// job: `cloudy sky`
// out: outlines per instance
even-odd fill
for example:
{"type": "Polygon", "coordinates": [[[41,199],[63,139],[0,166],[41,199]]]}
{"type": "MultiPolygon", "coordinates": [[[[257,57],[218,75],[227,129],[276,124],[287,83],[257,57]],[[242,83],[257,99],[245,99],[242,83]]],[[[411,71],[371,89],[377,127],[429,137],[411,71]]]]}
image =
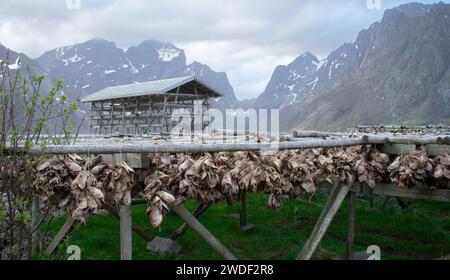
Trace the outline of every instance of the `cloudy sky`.
{"type": "MultiPolygon", "coordinates": [[[[2,6],[0,10],[0,42],[13,50],[22,52],[34,58],[46,51],[57,47],[86,41],[95,37],[114,41],[121,47],[125,49],[144,40],[149,39],[171,42],[185,50],[188,62],[197,61],[210,65],[214,70],[226,72],[238,98],[242,99],[255,97],[263,91],[275,67],[281,64],[286,64],[302,53],[308,51],[322,58],[343,43],[353,41],[360,30],[381,19],[384,10],[411,1],[391,0],[248,0],[62,0],[2,0],[2,6]],[[81,4],[78,10],[77,1],[81,4]]],[[[432,3],[437,1],[420,1],[426,3],[432,3]]]]}

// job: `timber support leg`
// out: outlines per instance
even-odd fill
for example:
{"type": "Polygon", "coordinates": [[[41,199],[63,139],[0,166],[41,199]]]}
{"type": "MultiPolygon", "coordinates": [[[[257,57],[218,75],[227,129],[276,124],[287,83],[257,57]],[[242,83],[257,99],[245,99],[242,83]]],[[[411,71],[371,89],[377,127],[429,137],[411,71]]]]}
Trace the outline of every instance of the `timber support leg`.
{"type": "Polygon", "coordinates": [[[369,208],[372,209],[374,208],[374,197],[373,190],[371,187],[369,190],[369,208]]]}
{"type": "MultiPolygon", "coordinates": [[[[213,204],[211,203],[201,203],[195,208],[193,212],[193,216],[196,218],[198,218],[213,204]]],[[[185,223],[182,225],[175,231],[169,236],[170,239],[175,240],[179,237],[183,235],[187,230],[188,229],[188,225],[185,223]]]]}
{"type": "Polygon", "coordinates": [[[296,258],[298,260],[307,260],[311,259],[313,255],[334,218],[350,190],[350,186],[338,183],[333,189],[310,236],[306,242],[303,248],[296,258]]]}
{"type": "Polygon", "coordinates": [[[247,200],[246,191],[243,191],[241,194],[241,199],[240,218],[240,226],[242,231],[247,232],[252,230],[253,228],[254,230],[254,225],[250,224],[247,224],[247,200]]]}
{"type": "Polygon", "coordinates": [[[178,206],[170,206],[171,210],[177,214],[181,218],[196,232],[218,253],[223,256],[227,260],[236,260],[236,257],[205,228],[184,206],[180,205],[178,206]]]}
{"type": "Polygon", "coordinates": [[[70,230],[75,222],[75,220],[69,215],[65,223],[61,228],[44,252],[47,255],[51,255],[70,230]]]}
{"type": "Polygon", "coordinates": [[[389,203],[390,197],[391,196],[385,196],[380,204],[378,208],[379,211],[383,211],[387,205],[388,201],[389,203]]]}
{"type": "Polygon", "coordinates": [[[121,260],[132,260],[132,223],[131,210],[131,206],[121,205],[120,206],[120,254],[121,260]]]}

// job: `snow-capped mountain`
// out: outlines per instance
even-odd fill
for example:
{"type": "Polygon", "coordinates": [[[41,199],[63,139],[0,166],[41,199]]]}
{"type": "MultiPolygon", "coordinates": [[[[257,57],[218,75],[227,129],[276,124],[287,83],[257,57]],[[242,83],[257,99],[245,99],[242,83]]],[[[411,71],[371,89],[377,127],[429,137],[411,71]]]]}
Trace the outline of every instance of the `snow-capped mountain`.
{"type": "Polygon", "coordinates": [[[213,107],[225,108],[235,108],[240,106],[240,102],[236,98],[234,94],[234,90],[228,80],[227,76],[225,72],[215,72],[208,66],[199,62],[194,61],[194,62],[186,66],[185,75],[195,76],[204,81],[209,82],[207,84],[225,94],[222,98],[215,100],[211,100],[210,102],[213,107]]]}
{"type": "Polygon", "coordinates": [[[208,83],[222,92],[225,95],[213,104],[220,108],[228,108],[239,103],[225,73],[221,72],[215,72],[206,65],[196,62],[187,66],[185,52],[172,44],[147,40],[136,46],[132,46],[126,51],[118,47],[112,42],[101,39],[94,39],[83,43],[54,49],[43,54],[35,60],[46,69],[50,76],[57,77],[64,80],[67,87],[73,91],[80,92],[82,96],[95,92],[106,87],[125,84],[182,76],[187,74],[196,76],[208,83]]]}
{"type": "MultiPolygon", "coordinates": [[[[44,79],[41,85],[41,90],[44,92],[49,91],[55,84],[57,80],[52,77],[46,72],[44,68],[33,59],[27,56],[26,54],[17,52],[8,48],[0,43],[0,62],[7,64],[10,72],[10,74],[20,73],[24,78],[30,81],[33,77],[44,76],[44,79]]],[[[74,100],[78,97],[74,96],[74,100]]]]}
{"type": "Polygon", "coordinates": [[[310,53],[304,53],[298,57],[291,63],[286,66],[282,65],[276,68],[264,92],[256,99],[255,106],[258,108],[283,108],[289,105],[296,103],[302,96],[307,95],[315,88],[317,82],[316,77],[317,66],[319,65],[319,59],[310,53]]]}
{"type": "MultiPolygon", "coordinates": [[[[49,75],[41,65],[40,65],[34,60],[30,58],[25,54],[16,52],[0,44],[0,62],[7,63],[11,76],[14,77],[15,73],[20,73],[26,80],[30,81],[34,77],[43,76],[44,79],[40,87],[40,91],[47,94],[56,83],[57,79],[49,75]]],[[[66,94],[69,98],[69,101],[74,101],[78,99],[78,96],[68,89],[65,89],[58,94],[66,94]]],[[[85,114],[81,109],[73,115],[76,125],[80,124],[85,114]]],[[[59,127],[58,119],[54,119],[47,124],[51,131],[54,127],[59,127]]],[[[20,104],[24,101],[20,98],[16,104],[20,104]]],[[[20,123],[23,119],[19,116],[18,123],[20,123]]],[[[56,99],[60,98],[57,95],[56,99]]],[[[37,112],[38,116],[41,113],[37,112]]],[[[0,72],[0,79],[2,74],[0,72]]]]}
{"type": "MultiPolygon", "coordinates": [[[[257,105],[271,107],[269,102],[282,109],[280,115],[282,130],[295,128],[324,129],[342,129],[361,124],[392,123],[421,124],[450,122],[450,5],[442,3],[427,5],[415,3],[407,4],[386,11],[381,21],[373,24],[367,29],[360,31],[355,42],[344,44],[334,51],[325,59],[319,62],[313,71],[306,73],[303,63],[297,65],[296,61],[302,61],[305,55],[299,57],[287,66],[277,67],[266,89],[258,99],[257,105]],[[297,80],[293,73],[302,74],[297,80]]],[[[316,65],[316,59],[307,58],[311,65],[316,65]]]]}
{"type": "Polygon", "coordinates": [[[45,72],[43,68],[32,59],[23,53],[19,53],[9,49],[0,43],[0,62],[8,64],[8,68],[13,72],[21,70],[22,74],[27,77],[28,74],[38,76],[36,75],[40,75],[49,76],[45,72]]]}

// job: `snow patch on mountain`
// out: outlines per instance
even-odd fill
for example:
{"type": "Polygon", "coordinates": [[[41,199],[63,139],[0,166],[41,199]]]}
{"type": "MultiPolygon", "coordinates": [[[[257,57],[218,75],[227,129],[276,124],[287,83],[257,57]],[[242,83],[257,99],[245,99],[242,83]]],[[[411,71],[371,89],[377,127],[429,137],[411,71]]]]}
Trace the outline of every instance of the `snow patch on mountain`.
{"type": "Polygon", "coordinates": [[[160,59],[165,62],[169,62],[171,61],[180,55],[180,51],[176,49],[169,47],[162,47],[157,49],[158,54],[160,59]]]}
{"type": "Polygon", "coordinates": [[[116,70],[106,70],[105,69],[104,74],[107,75],[117,72],[116,70]]]}
{"type": "Polygon", "coordinates": [[[8,68],[12,70],[16,70],[20,68],[20,57],[19,55],[16,59],[15,63],[10,65],[8,65],[8,68]]]}

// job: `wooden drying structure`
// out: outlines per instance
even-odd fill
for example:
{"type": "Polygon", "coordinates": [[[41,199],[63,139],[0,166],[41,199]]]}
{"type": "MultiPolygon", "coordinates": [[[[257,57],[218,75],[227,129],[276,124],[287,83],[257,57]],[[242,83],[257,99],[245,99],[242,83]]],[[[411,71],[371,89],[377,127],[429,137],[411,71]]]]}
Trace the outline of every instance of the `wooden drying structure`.
{"type": "MultiPolygon", "coordinates": [[[[202,144],[170,143],[148,143],[148,141],[135,141],[131,139],[124,141],[113,139],[100,139],[82,140],[77,145],[48,146],[44,148],[37,146],[32,148],[29,152],[35,154],[63,154],[72,153],[93,155],[102,154],[104,159],[113,163],[125,160],[129,166],[135,169],[148,168],[147,153],[185,153],[251,151],[276,149],[280,150],[335,147],[342,147],[360,145],[375,145],[381,152],[398,155],[408,153],[418,146],[434,156],[442,155],[449,152],[450,142],[450,135],[416,136],[364,135],[353,138],[341,138],[329,140],[317,139],[303,139],[292,137],[291,141],[266,143],[230,143],[219,141],[214,141],[202,144]]],[[[360,192],[367,193],[368,189],[357,183],[354,187],[337,183],[333,186],[322,185],[318,188],[327,188],[330,192],[321,214],[310,236],[297,257],[298,261],[311,259],[326,232],[345,199],[349,197],[349,226],[347,246],[348,250],[348,257],[352,256],[354,240],[355,220],[355,193],[360,192]]],[[[228,260],[237,258],[196,219],[211,205],[200,205],[192,214],[182,206],[168,205],[186,224],[172,234],[170,238],[174,239],[183,234],[188,226],[196,232],[218,253],[228,260]]],[[[394,185],[378,184],[373,190],[374,195],[393,197],[399,197],[437,201],[450,202],[450,190],[438,189],[418,186],[412,189],[399,189],[394,185]]],[[[120,205],[119,213],[115,213],[113,208],[107,210],[120,220],[121,252],[121,259],[126,260],[132,259],[132,230],[148,241],[150,237],[137,226],[132,224],[131,213],[133,203],[129,206],[120,205]]],[[[74,222],[70,217],[50,245],[46,252],[50,254],[69,231],[74,222]]],[[[241,226],[246,224],[246,198],[242,195],[241,202],[241,226]]]]}
{"type": "Polygon", "coordinates": [[[195,118],[199,118],[203,123],[203,114],[208,107],[208,99],[221,97],[222,94],[198,79],[191,76],[183,77],[105,88],[80,100],[85,103],[91,103],[90,133],[95,135],[106,134],[120,134],[139,135],[153,133],[167,133],[171,132],[173,126],[180,121],[172,119],[172,113],[178,109],[183,109],[188,111],[195,118]],[[199,109],[194,111],[194,102],[198,102],[199,109]]]}

